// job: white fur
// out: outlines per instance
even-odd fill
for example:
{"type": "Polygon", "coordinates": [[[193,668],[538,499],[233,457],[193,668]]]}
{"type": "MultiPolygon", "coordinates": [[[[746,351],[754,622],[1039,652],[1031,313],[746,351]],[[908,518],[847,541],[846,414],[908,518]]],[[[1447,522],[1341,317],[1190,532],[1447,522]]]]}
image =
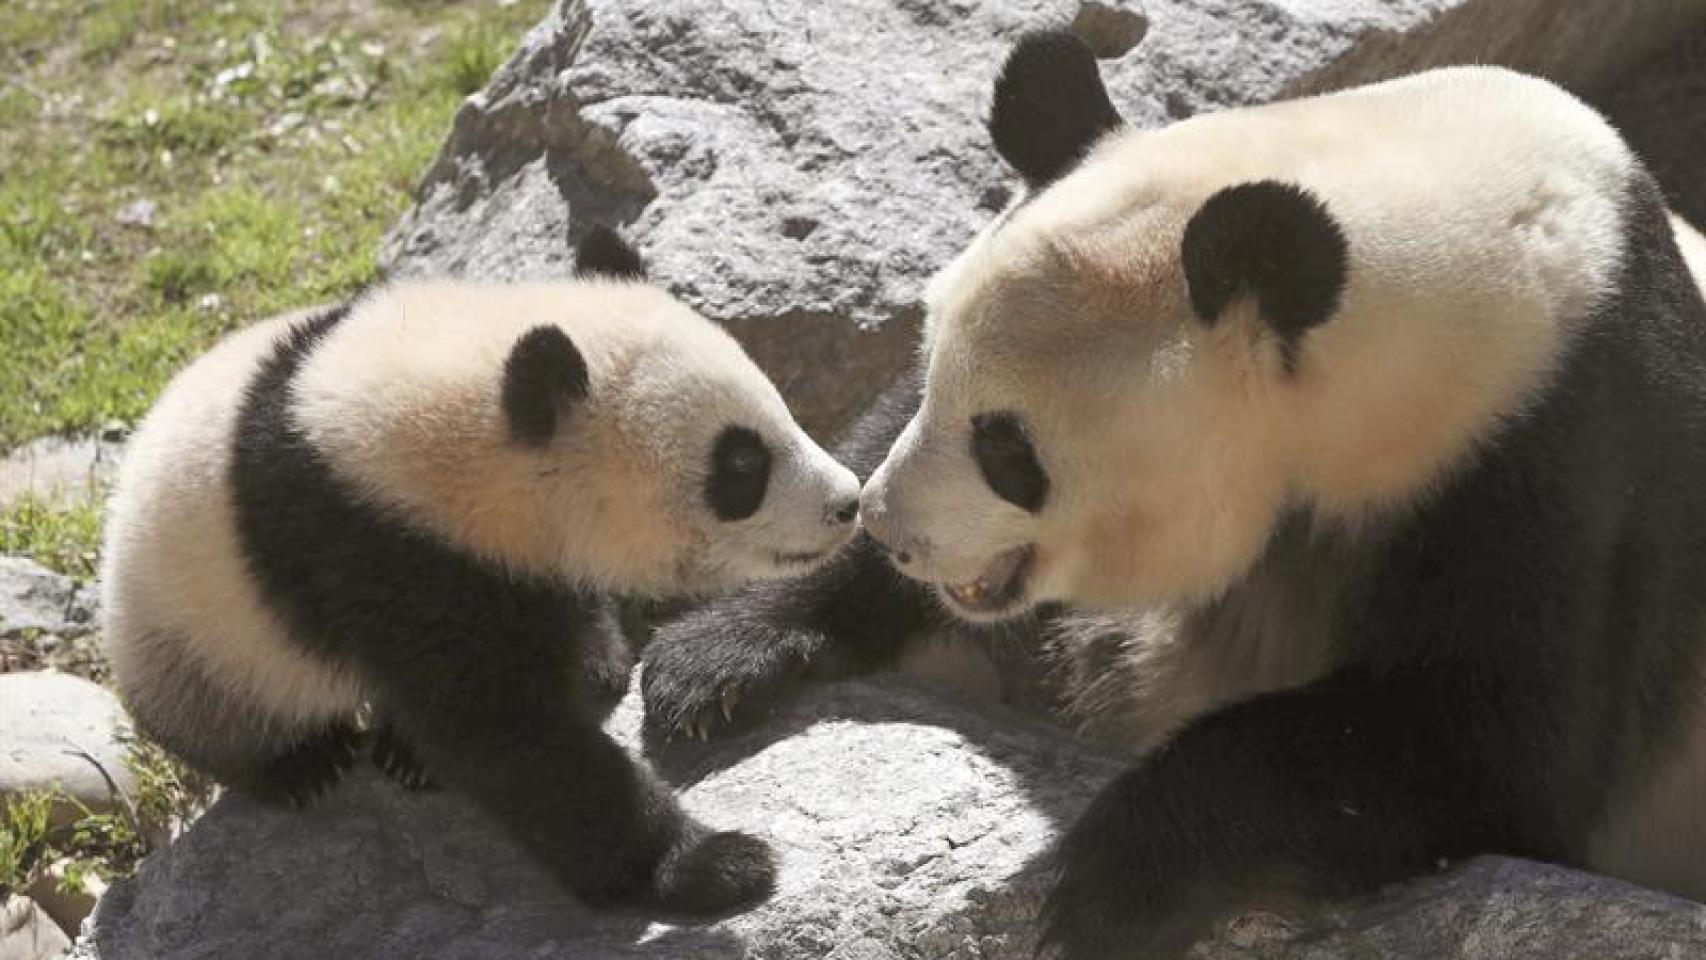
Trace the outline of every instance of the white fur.
{"type": "MultiPolygon", "coordinates": [[[[296,381],[292,415],[339,477],[370,498],[497,564],[588,584],[663,592],[698,591],[803,569],[774,555],[833,551],[847,539],[851,525],[827,523],[825,513],[855,496],[858,481],[799,430],[773,386],[727,334],[664,294],[641,284],[597,281],[503,287],[458,283],[408,283],[385,288],[361,301],[310,354],[296,381]],[[589,367],[591,396],[566,410],[556,437],[542,450],[513,442],[500,403],[502,366],[517,338],[539,323],[560,325],[581,350],[589,367]],[[724,523],[712,516],[701,491],[716,432],[732,422],[757,430],[773,450],[772,478],[762,509],[749,519],[724,523]]],[[[219,737],[181,713],[170,675],[188,658],[199,674],[281,726],[352,714],[364,694],[358,680],[302,653],[257,593],[238,550],[230,472],[236,422],[246,386],[283,335],[308,312],[261,322],[216,346],[175,378],[135,435],[110,506],[104,564],[106,635],[119,682],[133,708],[150,712],[153,728],[187,729],[193,737],[219,737]]]]}
{"type": "Polygon", "coordinates": [[[183,657],[238,697],[258,704],[258,713],[294,725],[350,714],[359,705],[362,690],[353,676],[333,671],[281,639],[283,628],[262,601],[248,575],[234,535],[233,492],[228,477],[241,392],[273,346],[306,312],[257,323],[216,346],[172,381],[133,436],[108,508],[102,575],[106,646],[121,690],[129,703],[146,699],[151,710],[171,711],[178,699],[150,694],[173,689],[168,673],[181,668],[183,657]]]}
{"type": "Polygon", "coordinates": [[[1287,504],[1310,502],[1321,516],[1350,524],[1418,498],[1545,383],[1555,358],[1610,282],[1621,252],[1617,208],[1634,164],[1616,134],[1591,110],[1550,84],[1495,68],[1454,68],[1335,94],[1196,118],[1159,131],[1127,131],[1105,138],[1079,168],[987,230],[929,289],[927,390],[920,413],[866,487],[863,510],[873,529],[914,556],[907,573],[939,583],[968,582],[1009,547],[1033,543],[1037,558],[1024,603],[1058,600],[1103,610],[1205,602],[1247,571],[1287,504]],[[1349,277],[1338,314],[1305,336],[1295,375],[1283,372],[1278,349],[1249,302],[1234,304],[1211,330],[1192,317],[1178,256],[1184,225],[1206,197],[1226,186],[1265,178],[1302,185],[1324,202],[1350,239],[1349,277]],[[1022,412],[1053,484],[1050,506],[1035,516],[999,500],[983,482],[970,452],[970,416],[1003,408],[1022,412]]]}
{"type": "Polygon", "coordinates": [[[570,573],[599,585],[673,593],[721,588],[750,578],[797,571],[777,568],[773,554],[829,551],[845,540],[846,529],[824,523],[825,507],[855,495],[858,482],[799,429],[774,387],[726,333],[656,288],[636,283],[598,282],[496,286],[424,282],[397,288],[363,304],[314,352],[302,371],[295,399],[299,422],[348,482],[492,560],[551,575],[570,573]],[[516,448],[496,401],[502,366],[515,340],[541,323],[559,325],[580,349],[589,368],[590,397],[569,409],[548,449],[536,452],[516,448]],[[720,428],[730,423],[745,425],[761,433],[775,456],[769,490],[759,514],[735,523],[719,523],[706,509],[702,494],[709,451],[720,428]]]}

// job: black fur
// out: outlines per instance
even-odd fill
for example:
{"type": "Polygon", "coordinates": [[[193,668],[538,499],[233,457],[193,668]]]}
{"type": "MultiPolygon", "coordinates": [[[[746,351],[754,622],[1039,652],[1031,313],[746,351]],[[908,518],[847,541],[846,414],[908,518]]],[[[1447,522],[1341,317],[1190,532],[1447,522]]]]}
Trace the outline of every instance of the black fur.
{"type": "Polygon", "coordinates": [[[1347,277],[1348,242],[1337,222],[1321,202],[1301,187],[1270,180],[1240,184],[1222,189],[1210,197],[1189,221],[1183,235],[1181,258],[1194,311],[1203,324],[1213,327],[1226,307],[1237,297],[1251,296],[1257,299],[1260,314],[1279,338],[1287,370],[1295,366],[1299,340],[1310,328],[1329,319],[1336,312],[1347,277]]]}
{"type": "MultiPolygon", "coordinates": [[[[643,653],[642,685],[649,726],[667,735],[679,731],[708,732],[740,716],[759,717],[807,677],[825,678],[869,671],[892,662],[908,637],[928,627],[947,628],[951,623],[924,586],[899,576],[867,533],[860,531],[849,546],[818,570],[795,580],[759,582],[716,599],[658,630],[643,653]]],[[[832,453],[864,481],[877,467],[916,410],[921,397],[921,376],[911,373],[895,384],[853,428],[832,453]]]]}
{"type": "Polygon", "coordinates": [[[1121,126],[1122,120],[1108,98],[1093,51],[1068,29],[1030,33],[1016,43],[995,83],[988,128],[997,153],[1023,178],[1032,191],[1040,190],[1072,169],[1102,135],[1121,126]]]}
{"type": "Polygon", "coordinates": [[[1664,751],[1678,742],[1702,667],[1702,585],[1706,571],[1706,314],[1669,232],[1656,188],[1642,178],[1626,204],[1628,250],[1614,295],[1596,311],[1540,403],[1505,428],[1438,496],[1364,537],[1366,581],[1343,592],[1337,620],[1343,656],[1336,672],[1302,689],[1257,697],[1199,719],[1164,748],[1105,789],[1060,845],[1060,879],[1048,902],[1043,935],[1047,953],[1073,959],[1169,955],[1189,944],[1222,909],[1257,895],[1358,893],[1476,852],[1499,852],[1581,864],[1588,839],[1618,792],[1650,780],[1664,751]]]}
{"type": "Polygon", "coordinates": [[[351,722],[330,724],[321,732],[307,736],[286,751],[268,760],[251,783],[251,791],[265,801],[302,808],[322,796],[338,783],[345,772],[353,766],[362,746],[363,737],[351,722]]]}
{"type": "Polygon", "coordinates": [[[501,400],[513,439],[528,446],[544,446],[554,435],[559,414],[571,403],[585,399],[589,389],[587,366],[577,347],[561,328],[549,324],[531,328],[517,341],[505,363],[501,388],[501,400]]]}
{"type": "Polygon", "coordinates": [[[976,414],[972,419],[973,433],[972,454],[986,483],[1000,497],[1031,513],[1039,512],[1046,502],[1050,482],[1018,415],[1010,411],[976,414]]]}
{"type": "Polygon", "coordinates": [[[652,900],[667,908],[722,910],[765,897],[774,882],[767,851],[759,841],[738,835],[713,835],[686,817],[667,788],[630,760],[572,700],[589,601],[567,585],[516,574],[467,554],[345,486],[294,421],[289,386],[301,363],[345,313],[336,310],[301,323],[259,371],[242,404],[232,468],[238,541],[249,571],[266,601],[306,652],[365,678],[395,735],[437,780],[477,801],[587,901],[652,900]],[[708,858],[724,863],[727,871],[680,870],[674,865],[708,858]]]}
{"type": "Polygon", "coordinates": [[[755,514],[764,501],[771,472],[771,454],[763,439],[751,429],[739,426],[728,426],[721,432],[712,450],[704,493],[707,503],[719,519],[726,522],[745,519],[755,514]]]}
{"type": "Polygon", "coordinates": [[[381,723],[374,731],[370,756],[372,764],[407,789],[418,791],[436,790],[438,785],[432,780],[423,763],[405,739],[388,723],[381,723]]]}
{"type": "Polygon", "coordinates": [[[640,255],[613,230],[605,225],[599,224],[591,227],[583,237],[577,248],[575,270],[578,276],[589,278],[601,277],[611,279],[641,281],[647,278],[646,268],[640,255]]]}

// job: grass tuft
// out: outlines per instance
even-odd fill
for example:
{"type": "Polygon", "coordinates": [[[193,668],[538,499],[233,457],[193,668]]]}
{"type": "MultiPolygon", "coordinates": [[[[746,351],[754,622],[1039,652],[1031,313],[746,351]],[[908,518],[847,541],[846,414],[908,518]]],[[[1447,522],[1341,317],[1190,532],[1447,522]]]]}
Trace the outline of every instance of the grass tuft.
{"type": "Polygon", "coordinates": [[[44,566],[81,581],[91,580],[95,577],[101,528],[100,508],[89,500],[75,498],[62,504],[50,503],[27,493],[0,511],[0,554],[25,555],[33,558],[44,566]]]}
{"type": "Polygon", "coordinates": [[[0,294],[0,452],[43,433],[90,431],[110,420],[136,421],[178,367],[233,328],[280,311],[347,296],[375,279],[374,253],[384,230],[406,209],[415,179],[430,160],[460,100],[484,84],[525,29],[542,16],[550,0],[469,3],[282,0],[10,0],[0,22],[0,64],[15,80],[0,88],[0,294]],[[151,223],[120,216],[140,200],[154,205],[151,223]]]}

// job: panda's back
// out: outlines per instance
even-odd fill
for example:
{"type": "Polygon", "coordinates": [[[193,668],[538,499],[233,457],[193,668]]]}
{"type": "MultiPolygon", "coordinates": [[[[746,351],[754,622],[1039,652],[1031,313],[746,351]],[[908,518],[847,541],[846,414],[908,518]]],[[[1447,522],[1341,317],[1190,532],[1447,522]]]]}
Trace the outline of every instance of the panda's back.
{"type": "Polygon", "coordinates": [[[282,719],[311,717],[348,708],[358,696],[352,680],[307,656],[287,640],[277,618],[266,607],[248,572],[236,536],[231,474],[236,427],[249,384],[289,329],[320,310],[299,311],[260,322],[225,339],[175,377],[133,437],[109,508],[103,580],[106,642],[123,695],[138,714],[169,707],[180,683],[193,676],[255,698],[282,719]]]}

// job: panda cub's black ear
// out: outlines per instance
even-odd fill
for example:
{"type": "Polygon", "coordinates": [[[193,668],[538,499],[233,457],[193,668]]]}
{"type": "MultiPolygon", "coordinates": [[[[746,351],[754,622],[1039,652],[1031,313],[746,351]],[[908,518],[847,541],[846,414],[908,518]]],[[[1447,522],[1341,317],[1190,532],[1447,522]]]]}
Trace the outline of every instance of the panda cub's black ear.
{"type": "Polygon", "coordinates": [[[1339,224],[1320,200],[1300,186],[1268,180],[1234,185],[1214,193],[1191,218],[1183,233],[1181,260],[1193,309],[1200,321],[1211,328],[1232,300],[1246,295],[1255,298],[1261,318],[1279,335],[1287,371],[1295,367],[1299,339],[1311,328],[1330,319],[1338,308],[1347,276],[1348,242],[1339,224]]]}
{"type": "Polygon", "coordinates": [[[1030,33],[1020,39],[1010,53],[994,86],[988,129],[997,152],[1019,174],[1033,191],[1043,188],[1073,168],[1102,135],[1121,126],[1122,120],[1108,98],[1093,50],[1070,30],[1061,29],[1030,33]]]}
{"type": "Polygon", "coordinates": [[[586,397],[589,389],[587,368],[582,354],[563,330],[550,324],[533,328],[518,339],[504,365],[501,402],[514,440],[528,446],[544,446],[556,432],[558,417],[569,405],[586,397]]]}
{"type": "Polygon", "coordinates": [[[577,248],[575,270],[577,277],[596,277],[621,280],[647,280],[644,263],[639,254],[610,227],[597,223],[586,232],[577,248]]]}

